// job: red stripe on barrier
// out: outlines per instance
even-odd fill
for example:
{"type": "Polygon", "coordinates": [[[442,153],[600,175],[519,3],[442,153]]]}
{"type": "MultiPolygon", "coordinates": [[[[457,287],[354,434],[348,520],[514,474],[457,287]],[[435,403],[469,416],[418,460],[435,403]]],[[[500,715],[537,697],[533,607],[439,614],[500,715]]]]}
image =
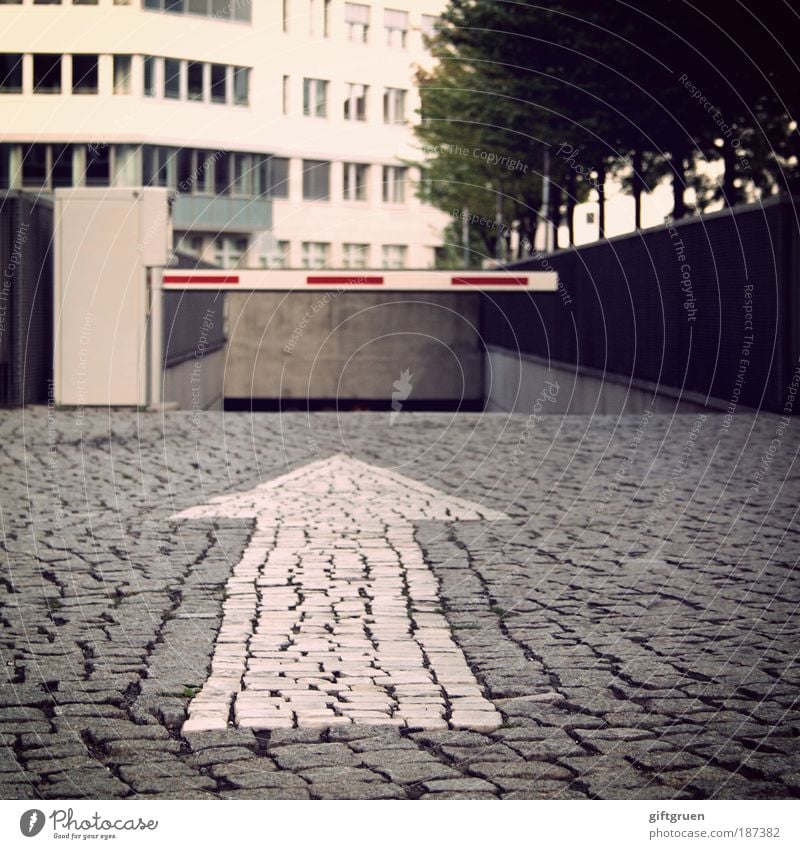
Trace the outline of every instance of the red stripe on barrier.
{"type": "Polygon", "coordinates": [[[451,277],[451,285],[486,286],[500,285],[523,286],[528,286],[528,277],[514,277],[510,276],[494,277],[460,276],[451,277]]]}
{"type": "Polygon", "coordinates": [[[193,275],[164,275],[163,280],[164,284],[237,284],[241,281],[238,275],[207,275],[203,276],[193,275]]]}
{"type": "Polygon", "coordinates": [[[385,282],[383,276],[374,276],[351,275],[347,276],[308,276],[306,282],[310,285],[330,284],[347,285],[381,285],[385,282]]]}

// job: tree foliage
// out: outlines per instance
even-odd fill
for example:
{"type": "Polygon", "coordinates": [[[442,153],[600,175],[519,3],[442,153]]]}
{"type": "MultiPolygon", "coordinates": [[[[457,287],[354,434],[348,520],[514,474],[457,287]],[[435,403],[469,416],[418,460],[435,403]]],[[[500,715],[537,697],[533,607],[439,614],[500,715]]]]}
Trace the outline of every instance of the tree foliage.
{"type": "Polygon", "coordinates": [[[800,75],[793,57],[800,33],[800,14],[796,0],[757,5],[681,0],[612,0],[604,4],[582,0],[451,0],[431,45],[437,63],[432,71],[418,71],[422,108],[417,133],[428,160],[424,167],[424,198],[449,212],[466,209],[492,224],[470,228],[471,245],[489,255],[501,255],[498,246],[512,220],[523,252],[529,252],[543,213],[543,168],[547,151],[552,195],[548,221],[557,226],[565,214],[570,225],[575,204],[602,191],[606,175],[613,172],[636,199],[638,227],[641,195],[665,179],[672,180],[675,218],[719,200],[728,205],[762,194],[796,191],[800,180],[798,132],[794,118],[800,110],[800,75]],[[718,162],[725,168],[719,181],[710,180],[706,162],[718,162]],[[697,203],[687,208],[686,188],[693,188],[697,203]]]}

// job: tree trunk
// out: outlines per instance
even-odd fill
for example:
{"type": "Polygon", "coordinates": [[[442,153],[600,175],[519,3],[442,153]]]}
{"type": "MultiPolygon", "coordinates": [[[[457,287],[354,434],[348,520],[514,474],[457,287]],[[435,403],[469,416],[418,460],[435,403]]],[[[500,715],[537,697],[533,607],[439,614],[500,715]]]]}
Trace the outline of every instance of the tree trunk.
{"type": "Polygon", "coordinates": [[[733,147],[726,142],[723,146],[724,174],[722,188],[722,193],[725,206],[730,207],[735,205],[739,200],[737,188],[733,183],[737,175],[736,169],[737,161],[736,153],[733,147]]]}
{"type": "Polygon", "coordinates": [[[560,246],[559,241],[559,230],[561,222],[561,210],[562,192],[559,190],[553,193],[552,198],[553,202],[552,206],[551,223],[553,230],[553,237],[552,244],[554,250],[558,250],[560,246]]]}
{"type": "Polygon", "coordinates": [[[598,215],[599,227],[599,238],[604,239],[606,230],[605,187],[606,169],[604,163],[597,167],[597,186],[599,211],[598,215]]]}
{"type": "Polygon", "coordinates": [[[672,216],[673,220],[678,220],[686,215],[686,206],[684,198],[686,182],[686,164],[683,152],[672,153],[672,159],[673,173],[672,177],[673,199],[673,207],[672,216]]]}
{"type": "Polygon", "coordinates": [[[535,219],[527,215],[523,215],[520,219],[519,228],[519,240],[517,248],[517,259],[523,259],[531,254],[535,236],[535,219]]]}
{"type": "Polygon", "coordinates": [[[642,201],[643,181],[641,172],[642,168],[642,152],[638,148],[633,152],[632,163],[633,170],[632,181],[632,187],[635,206],[635,230],[641,230],[642,208],[642,201]]]}
{"type": "Polygon", "coordinates": [[[498,182],[498,187],[496,193],[496,218],[495,222],[498,234],[498,238],[495,247],[495,252],[494,257],[496,262],[500,263],[504,260],[505,237],[503,215],[503,203],[502,184],[498,182]]]}
{"type": "Polygon", "coordinates": [[[574,219],[576,203],[575,190],[575,174],[570,168],[566,181],[567,199],[566,197],[567,212],[566,210],[568,233],[568,241],[570,246],[574,246],[574,219]]]}

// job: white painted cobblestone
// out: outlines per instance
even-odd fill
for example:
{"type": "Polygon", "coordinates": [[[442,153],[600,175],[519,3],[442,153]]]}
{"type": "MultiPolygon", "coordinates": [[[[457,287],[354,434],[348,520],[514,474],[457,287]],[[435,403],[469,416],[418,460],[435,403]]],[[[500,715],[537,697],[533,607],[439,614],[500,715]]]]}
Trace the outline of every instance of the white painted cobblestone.
{"type": "Polygon", "coordinates": [[[251,490],[184,511],[178,518],[255,517],[257,522],[251,541],[228,583],[224,615],[208,680],[190,704],[183,733],[224,728],[232,717],[236,725],[253,729],[326,728],[352,723],[405,726],[430,730],[449,728],[491,730],[500,726],[503,717],[483,694],[439,609],[438,584],[414,540],[412,520],[502,520],[504,515],[458,498],[452,498],[417,482],[342,455],[334,455],[251,490]]]}

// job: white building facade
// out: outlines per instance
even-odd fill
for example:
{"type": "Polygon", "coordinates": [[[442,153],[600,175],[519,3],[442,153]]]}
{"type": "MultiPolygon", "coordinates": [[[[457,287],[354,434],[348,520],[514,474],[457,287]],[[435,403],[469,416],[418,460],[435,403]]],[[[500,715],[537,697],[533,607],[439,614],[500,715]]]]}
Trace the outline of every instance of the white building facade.
{"type": "Polygon", "coordinates": [[[419,157],[411,126],[418,118],[419,101],[413,78],[415,66],[428,60],[422,33],[431,32],[446,0],[397,0],[392,4],[335,0],[48,0],[0,0],[0,106],[4,120],[0,142],[0,187],[47,193],[60,186],[167,186],[176,193],[173,210],[176,247],[183,252],[225,267],[431,268],[447,217],[416,199],[417,170],[404,164],[419,157]]]}

